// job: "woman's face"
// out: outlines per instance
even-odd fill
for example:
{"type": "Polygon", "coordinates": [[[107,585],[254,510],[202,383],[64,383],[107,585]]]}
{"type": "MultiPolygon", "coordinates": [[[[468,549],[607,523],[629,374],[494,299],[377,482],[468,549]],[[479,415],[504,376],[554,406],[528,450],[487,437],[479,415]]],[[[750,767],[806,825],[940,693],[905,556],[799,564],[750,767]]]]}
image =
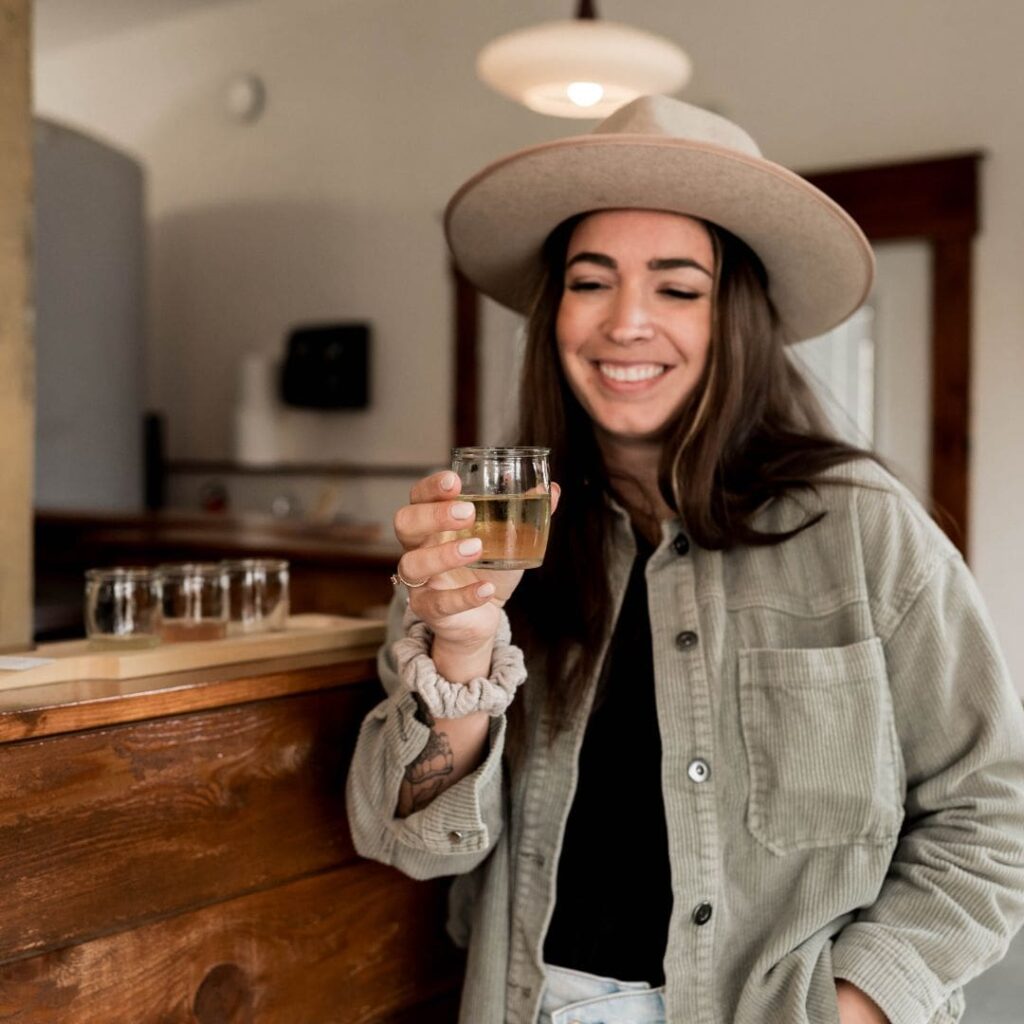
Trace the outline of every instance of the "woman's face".
{"type": "Polygon", "coordinates": [[[555,323],[560,360],[572,390],[593,421],[601,440],[621,443],[658,441],[698,383],[706,363],[711,335],[714,256],[710,234],[700,222],[679,214],[642,210],[608,210],[589,215],[576,226],[568,245],[563,291],[555,323]]]}

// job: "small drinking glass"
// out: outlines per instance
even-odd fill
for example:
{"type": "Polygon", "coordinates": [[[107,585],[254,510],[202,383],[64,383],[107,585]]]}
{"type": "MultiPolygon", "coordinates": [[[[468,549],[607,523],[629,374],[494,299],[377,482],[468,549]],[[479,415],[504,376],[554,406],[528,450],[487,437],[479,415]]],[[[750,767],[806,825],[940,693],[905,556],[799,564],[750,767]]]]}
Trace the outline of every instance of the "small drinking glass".
{"type": "Polygon", "coordinates": [[[159,566],[159,570],[163,578],[163,621],[161,635],[164,642],[219,640],[227,635],[228,613],[228,576],[222,565],[210,563],[184,563],[159,566]]]}
{"type": "Polygon", "coordinates": [[[229,606],[229,634],[245,634],[286,629],[289,608],[289,562],[278,559],[244,559],[240,560],[227,560],[221,563],[228,576],[229,606]]]}
{"type": "Polygon", "coordinates": [[[479,537],[483,544],[480,558],[473,564],[477,567],[495,569],[526,569],[541,566],[546,548],[550,521],[550,487],[548,457],[551,449],[538,447],[465,447],[452,450],[452,468],[462,482],[460,498],[472,503],[477,511],[472,528],[458,532],[458,537],[479,537]]]}
{"type": "Polygon", "coordinates": [[[153,569],[130,567],[87,569],[85,588],[85,621],[86,633],[91,647],[112,650],[127,650],[153,647],[160,642],[162,614],[162,579],[153,569]]]}

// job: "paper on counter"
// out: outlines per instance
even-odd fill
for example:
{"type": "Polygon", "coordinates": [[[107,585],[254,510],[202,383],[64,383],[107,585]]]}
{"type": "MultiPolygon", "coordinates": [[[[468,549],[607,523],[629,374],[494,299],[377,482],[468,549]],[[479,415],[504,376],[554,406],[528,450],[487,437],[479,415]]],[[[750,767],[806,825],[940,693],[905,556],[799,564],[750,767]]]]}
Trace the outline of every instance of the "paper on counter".
{"type": "Polygon", "coordinates": [[[56,659],[16,656],[0,656],[0,670],[5,671],[16,671],[29,669],[52,663],[56,659]]]}

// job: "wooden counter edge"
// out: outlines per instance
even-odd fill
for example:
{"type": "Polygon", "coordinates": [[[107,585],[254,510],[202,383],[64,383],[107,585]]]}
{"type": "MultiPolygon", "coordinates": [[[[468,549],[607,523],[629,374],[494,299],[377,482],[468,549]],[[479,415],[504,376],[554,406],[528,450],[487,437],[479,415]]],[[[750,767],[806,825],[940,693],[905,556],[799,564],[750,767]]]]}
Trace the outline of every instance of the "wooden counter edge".
{"type": "Polygon", "coordinates": [[[321,689],[375,681],[377,644],[339,650],[231,664],[202,669],[122,680],[91,680],[12,689],[0,693],[0,743],[11,742],[261,700],[321,689]]]}

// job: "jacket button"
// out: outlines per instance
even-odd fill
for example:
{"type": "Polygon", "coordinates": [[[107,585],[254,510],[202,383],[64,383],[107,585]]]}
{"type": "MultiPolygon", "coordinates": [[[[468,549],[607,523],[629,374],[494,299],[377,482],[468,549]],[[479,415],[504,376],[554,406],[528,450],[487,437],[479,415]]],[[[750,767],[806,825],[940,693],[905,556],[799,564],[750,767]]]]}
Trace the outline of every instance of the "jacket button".
{"type": "Polygon", "coordinates": [[[697,645],[698,641],[698,634],[692,631],[683,631],[678,633],[675,639],[676,646],[680,650],[684,650],[689,649],[697,645]]]}
{"type": "Polygon", "coordinates": [[[673,546],[676,552],[680,556],[685,556],[690,551],[690,543],[687,537],[684,533],[679,533],[673,541],[673,546]]]}
{"type": "Polygon", "coordinates": [[[453,845],[458,845],[464,837],[464,833],[458,830],[454,830],[448,833],[449,842],[453,845]]]}
{"type": "Polygon", "coordinates": [[[710,777],[710,768],[707,762],[700,758],[696,758],[688,765],[687,772],[690,779],[696,783],[703,783],[710,777]]]}
{"type": "Polygon", "coordinates": [[[712,905],[708,902],[702,902],[693,910],[692,919],[696,925],[701,926],[705,924],[710,920],[713,910],[712,905]]]}

